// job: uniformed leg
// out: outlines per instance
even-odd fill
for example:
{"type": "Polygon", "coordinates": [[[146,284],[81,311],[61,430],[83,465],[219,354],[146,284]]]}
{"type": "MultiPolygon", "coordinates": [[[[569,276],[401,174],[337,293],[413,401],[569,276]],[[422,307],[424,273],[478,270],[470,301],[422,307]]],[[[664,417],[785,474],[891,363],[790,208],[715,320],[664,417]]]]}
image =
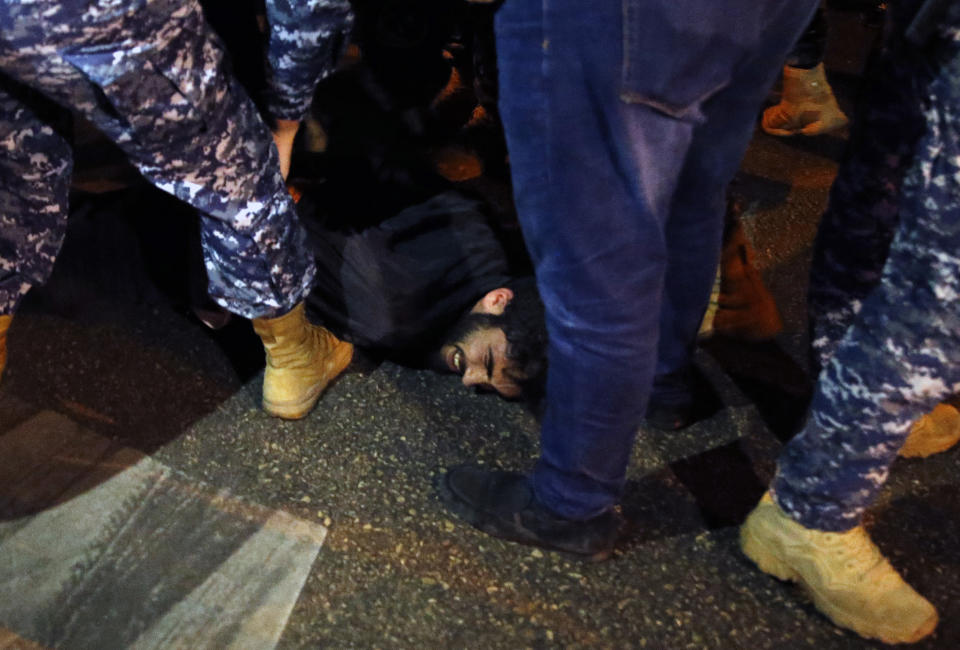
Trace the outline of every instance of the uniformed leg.
{"type": "Polygon", "coordinates": [[[870,294],[820,375],[808,425],[784,450],[774,488],[779,503],[804,525],[825,530],[845,530],[857,524],[864,509],[872,502],[915,419],[960,387],[960,156],[960,125],[951,109],[960,103],[960,54],[941,70],[930,89],[931,99],[925,114],[927,131],[917,148],[917,155],[904,184],[899,226],[878,287],[870,294]]]}
{"type": "Polygon", "coordinates": [[[4,25],[10,25],[0,49],[0,70],[86,116],[120,147],[150,182],[198,208],[202,216],[202,237],[212,297],[229,310],[247,317],[271,317],[286,313],[302,299],[314,274],[312,256],[280,174],[273,140],[252,103],[225,68],[221,48],[195,1],[154,0],[133,4],[97,0],[63,3],[50,0],[25,5],[6,0],[0,6],[4,25]]]}
{"type": "Polygon", "coordinates": [[[51,273],[66,230],[67,214],[67,201],[72,163],[71,150],[66,141],[27,104],[39,99],[0,75],[0,378],[4,372],[7,356],[7,336],[17,305],[31,287],[45,282],[51,273]]]}
{"type": "Polygon", "coordinates": [[[157,0],[120,4],[107,0],[60,2],[41,0],[27,5],[11,0],[1,0],[0,21],[6,28],[0,48],[0,70],[86,116],[120,147],[151,183],[196,207],[201,214],[203,246],[211,296],[230,311],[253,319],[266,348],[268,369],[264,382],[264,407],[280,417],[302,417],[315,404],[324,387],[348,364],[353,349],[303,319],[302,301],[315,273],[313,257],[280,174],[276,147],[267,128],[237,82],[228,74],[220,44],[205,22],[197,1],[157,0]]]}
{"type": "Polygon", "coordinates": [[[903,32],[907,23],[905,3],[893,3],[889,10],[893,15],[891,37],[868,69],[864,93],[860,99],[846,150],[830,192],[828,206],[820,222],[815,240],[808,295],[808,310],[811,328],[812,360],[818,373],[831,356],[867,296],[878,284],[898,222],[901,184],[917,150],[917,142],[924,130],[921,88],[930,84],[929,71],[917,63],[917,52],[904,41],[903,32]]]}
{"type": "Polygon", "coordinates": [[[347,42],[347,37],[354,20],[349,0],[265,0],[266,15],[269,26],[267,90],[266,107],[272,121],[273,136],[279,153],[279,163],[284,179],[289,172],[294,141],[301,121],[304,117],[319,81],[333,71],[347,42]]]}
{"type": "Polygon", "coordinates": [[[50,275],[65,234],[68,212],[67,202],[72,164],[72,152],[66,141],[24,101],[36,100],[29,91],[0,76],[0,315],[12,315],[21,299],[32,286],[43,284],[50,275]]]}
{"type": "Polygon", "coordinates": [[[859,521],[888,476],[889,468],[908,435],[915,419],[960,386],[960,187],[960,123],[954,110],[960,101],[960,7],[951,6],[937,39],[923,48],[922,70],[934,71],[923,105],[925,131],[903,185],[899,224],[878,286],[870,293],[820,375],[807,426],[784,448],[771,492],[748,518],[741,532],[742,548],[766,573],[801,583],[811,594],[817,607],[837,624],[888,642],[913,642],[931,633],[938,621],[934,607],[904,582],[868,537],[859,521]]]}
{"type": "MultiPolygon", "coordinates": [[[[815,373],[819,372],[831,356],[868,295],[878,284],[898,222],[903,179],[914,160],[918,141],[926,127],[921,110],[925,89],[931,84],[935,68],[924,63],[921,52],[904,38],[904,32],[914,10],[913,3],[903,2],[890,6],[891,22],[887,41],[867,72],[868,79],[842,163],[831,189],[828,206],[821,220],[815,242],[808,295],[811,361],[815,373]]],[[[922,457],[943,451],[960,440],[960,413],[953,404],[943,403],[914,423],[909,440],[901,449],[901,456],[922,457]]]]}
{"type": "Polygon", "coordinates": [[[352,4],[347,0],[266,0],[266,14],[269,25],[268,57],[269,61],[269,88],[268,107],[271,117],[286,120],[300,120],[305,115],[318,82],[335,69],[353,24],[352,4]]]}

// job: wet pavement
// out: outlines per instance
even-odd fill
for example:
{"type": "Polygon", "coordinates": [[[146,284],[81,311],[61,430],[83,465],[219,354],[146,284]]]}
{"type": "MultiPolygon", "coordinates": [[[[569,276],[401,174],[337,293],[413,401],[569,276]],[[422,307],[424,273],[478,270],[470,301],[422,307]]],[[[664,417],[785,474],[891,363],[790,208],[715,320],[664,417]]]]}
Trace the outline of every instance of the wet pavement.
{"type": "MultiPolygon", "coordinates": [[[[263,349],[247,323],[237,322],[215,333],[197,322],[183,303],[181,226],[156,229],[157,219],[182,220],[179,208],[142,187],[74,198],[70,235],[52,281],[29,296],[10,331],[10,361],[0,389],[0,576],[17,576],[0,581],[0,647],[372,647],[863,648],[873,645],[828,623],[797,589],[761,574],[737,550],[737,526],[770,480],[778,450],[796,426],[807,390],[804,296],[810,245],[845,136],[780,140],[757,132],[735,186],[746,202],[745,224],[786,322],[786,332],[769,344],[706,341],[698,351],[698,363],[725,408],[681,433],[640,431],[623,503],[630,530],[611,561],[597,565],[485,537],[444,511],[432,483],[445,466],[472,461],[518,470],[530,467],[538,453],[537,424],[521,405],[464,390],[457,378],[359,358],[302,422],[278,422],[258,409],[263,349]]],[[[874,539],[908,581],[936,605],[942,618],[936,635],[918,648],[960,648],[960,449],[924,460],[899,460],[866,522],[874,539]]],[[[832,43],[831,77],[845,107],[862,61],[863,34],[853,54],[832,43]]]]}

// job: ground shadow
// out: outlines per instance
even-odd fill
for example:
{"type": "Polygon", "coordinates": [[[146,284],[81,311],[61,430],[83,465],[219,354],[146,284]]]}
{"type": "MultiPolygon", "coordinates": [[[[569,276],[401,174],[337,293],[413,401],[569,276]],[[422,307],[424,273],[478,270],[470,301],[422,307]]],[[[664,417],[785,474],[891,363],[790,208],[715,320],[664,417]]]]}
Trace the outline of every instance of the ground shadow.
{"type": "Polygon", "coordinates": [[[767,486],[756,474],[751,460],[742,450],[739,441],[735,441],[671,463],[670,467],[676,476],[694,496],[707,528],[713,529],[739,525],[760,499],[767,486]]]}
{"type": "Polygon", "coordinates": [[[701,347],[713,357],[742,392],[753,402],[766,426],[781,442],[785,442],[798,432],[804,422],[812,393],[812,384],[804,369],[774,341],[758,342],[747,342],[717,335],[701,343],[701,347]]]}

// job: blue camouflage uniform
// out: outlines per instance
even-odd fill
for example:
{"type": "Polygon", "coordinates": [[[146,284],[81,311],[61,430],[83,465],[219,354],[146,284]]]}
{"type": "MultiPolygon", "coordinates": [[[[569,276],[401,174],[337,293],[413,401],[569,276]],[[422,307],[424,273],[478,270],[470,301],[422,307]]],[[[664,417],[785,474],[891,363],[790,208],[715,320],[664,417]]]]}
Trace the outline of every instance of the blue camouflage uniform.
{"type": "Polygon", "coordinates": [[[349,0],[267,0],[266,5],[267,19],[270,25],[270,35],[268,48],[269,70],[268,108],[273,118],[299,121],[305,115],[317,83],[331,71],[346,41],[347,34],[354,21],[349,0]]]}
{"type": "Polygon", "coordinates": [[[886,79],[870,100],[851,142],[852,152],[841,167],[816,244],[810,296],[815,356],[822,366],[808,421],[802,432],[784,448],[773,485],[774,498],[784,511],[808,528],[839,532],[853,528],[878,492],[915,419],[960,388],[960,115],[960,8],[951,2],[927,42],[918,46],[903,37],[921,2],[909,0],[891,4],[893,32],[880,64],[886,79]]]}
{"type": "MultiPolygon", "coordinates": [[[[196,0],[0,0],[0,314],[11,314],[30,287],[47,280],[64,235],[72,157],[68,141],[39,113],[30,97],[37,93],[85,117],[118,145],[151,183],[198,208],[202,216],[202,238],[211,296],[229,310],[249,318],[281,315],[302,299],[314,276],[313,259],[281,176],[271,135],[248,96],[228,73],[221,44],[206,23],[196,0]]],[[[333,68],[333,43],[342,41],[351,19],[345,2],[284,3],[267,1],[271,16],[278,23],[277,36],[271,39],[272,87],[279,118],[296,119],[302,116],[317,79],[333,68]],[[293,38],[291,26],[293,14],[301,36],[293,38]]]]}

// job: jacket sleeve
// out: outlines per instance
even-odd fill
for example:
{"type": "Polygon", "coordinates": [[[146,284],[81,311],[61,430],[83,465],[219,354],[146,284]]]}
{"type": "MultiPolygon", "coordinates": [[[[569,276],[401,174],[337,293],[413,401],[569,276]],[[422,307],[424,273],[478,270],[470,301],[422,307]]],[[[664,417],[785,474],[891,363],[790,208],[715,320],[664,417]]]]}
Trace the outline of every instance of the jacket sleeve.
{"type": "Polygon", "coordinates": [[[266,0],[266,14],[269,25],[268,68],[268,108],[273,119],[299,120],[305,115],[317,83],[335,69],[353,23],[353,14],[348,0],[266,0]]]}

